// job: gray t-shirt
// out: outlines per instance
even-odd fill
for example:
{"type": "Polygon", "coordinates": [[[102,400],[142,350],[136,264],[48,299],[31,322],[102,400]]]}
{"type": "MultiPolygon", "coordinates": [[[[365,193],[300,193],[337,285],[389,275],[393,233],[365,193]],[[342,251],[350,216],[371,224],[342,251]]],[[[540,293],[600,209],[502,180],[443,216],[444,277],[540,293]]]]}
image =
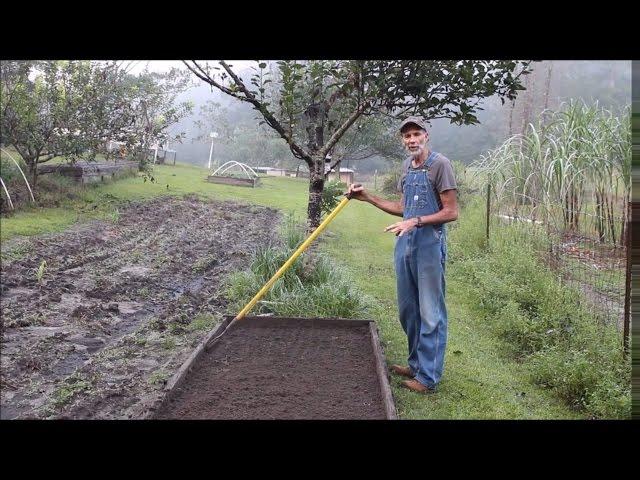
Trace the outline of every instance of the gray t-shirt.
{"type": "MultiPolygon", "coordinates": [[[[429,179],[434,189],[435,196],[437,200],[440,209],[442,209],[442,205],[439,193],[449,190],[457,188],[455,176],[451,162],[448,158],[441,154],[437,153],[428,171],[429,179]]],[[[403,161],[401,171],[402,173],[397,186],[398,192],[403,193],[402,185],[403,181],[407,174],[409,168],[413,169],[411,162],[413,157],[409,157],[403,161]]]]}

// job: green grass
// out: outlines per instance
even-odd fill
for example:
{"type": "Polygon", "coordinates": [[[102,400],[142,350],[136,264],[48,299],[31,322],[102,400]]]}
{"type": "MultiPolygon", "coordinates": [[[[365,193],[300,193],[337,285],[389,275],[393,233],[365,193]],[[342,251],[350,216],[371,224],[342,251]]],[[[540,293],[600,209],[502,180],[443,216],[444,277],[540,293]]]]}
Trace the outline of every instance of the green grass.
{"type": "MultiPolygon", "coordinates": [[[[306,251],[294,264],[290,266],[253,308],[253,313],[270,313],[284,317],[363,318],[374,301],[353,287],[353,282],[344,268],[338,266],[323,253],[315,252],[311,258],[306,251]]],[[[305,225],[295,225],[289,217],[281,234],[284,242],[260,246],[252,255],[251,262],[248,270],[234,273],[226,279],[226,295],[231,301],[230,307],[234,311],[240,311],[272,277],[289,258],[305,238],[305,225]]]]}
{"type": "Polygon", "coordinates": [[[164,385],[168,379],[169,378],[169,374],[165,371],[161,369],[153,372],[148,378],[147,382],[152,385],[164,385]]]}
{"type": "MultiPolygon", "coordinates": [[[[485,323],[485,318],[479,310],[455,262],[448,267],[447,302],[449,309],[449,339],[444,377],[437,394],[426,396],[415,394],[399,388],[399,379],[392,376],[392,387],[401,419],[518,419],[543,418],[566,419],[585,418],[584,414],[571,408],[551,393],[533,383],[529,367],[508,355],[501,340],[485,323]]],[[[154,173],[157,183],[144,182],[139,178],[125,179],[90,190],[86,197],[99,206],[98,212],[87,211],[86,203],[76,202],[72,207],[40,211],[20,212],[11,217],[2,219],[2,238],[61,230],[75,222],[95,218],[107,218],[121,202],[150,198],[160,195],[175,195],[196,194],[203,197],[260,204],[291,212],[302,218],[306,216],[308,184],[304,179],[265,177],[258,189],[206,183],[206,169],[177,164],[173,166],[157,166],[154,173]],[[41,222],[45,219],[56,219],[47,224],[41,222]]],[[[397,318],[393,256],[394,236],[383,233],[384,227],[398,219],[361,202],[352,201],[328,227],[319,240],[320,250],[345,269],[357,288],[372,298],[368,316],[377,322],[388,363],[404,363],[406,358],[406,339],[397,318]]]]}
{"type": "Polygon", "coordinates": [[[192,331],[199,331],[206,332],[211,330],[221,319],[209,313],[198,313],[195,317],[191,323],[189,324],[188,329],[192,331]]]}
{"type": "Polygon", "coordinates": [[[480,239],[482,206],[474,201],[465,212],[468,216],[453,234],[452,250],[457,258],[453,265],[461,281],[466,285],[470,304],[484,320],[487,329],[503,340],[505,354],[522,362],[530,372],[532,380],[543,388],[547,388],[557,397],[593,418],[628,418],[630,413],[630,401],[631,365],[623,358],[622,337],[615,325],[601,323],[595,310],[585,299],[582,291],[558,280],[557,274],[543,266],[536,250],[539,243],[530,236],[525,239],[518,225],[503,228],[490,242],[490,248],[472,248],[480,239]]]}
{"type": "Polygon", "coordinates": [[[254,188],[215,184],[206,182],[207,169],[185,165],[177,164],[176,166],[159,165],[155,167],[154,172],[155,183],[144,182],[138,177],[133,177],[106,185],[100,189],[100,193],[110,195],[114,198],[122,200],[130,200],[150,198],[160,195],[182,196],[186,194],[196,194],[205,198],[212,198],[228,200],[236,200],[246,203],[252,203],[279,208],[289,211],[294,211],[299,215],[306,213],[306,202],[300,200],[308,192],[308,181],[304,179],[297,179],[282,177],[261,177],[261,186],[254,188]]]}
{"type": "Polygon", "coordinates": [[[0,217],[0,239],[3,240],[16,236],[29,236],[43,233],[54,232],[58,232],[63,230],[80,219],[77,213],[63,208],[35,208],[28,211],[19,212],[12,217],[0,217]]]}
{"type": "Polygon", "coordinates": [[[74,374],[63,382],[60,387],[57,388],[52,395],[52,405],[56,408],[60,408],[67,404],[76,394],[90,390],[92,385],[89,381],[82,379],[74,374]]]}
{"type": "Polygon", "coordinates": [[[253,188],[206,183],[206,169],[178,164],[176,166],[159,165],[155,167],[154,174],[155,182],[143,181],[141,175],[127,178],[101,185],[90,185],[74,188],[79,199],[66,201],[59,208],[26,208],[8,217],[0,217],[1,242],[15,236],[26,236],[49,232],[59,232],[78,222],[82,222],[93,219],[114,219],[117,215],[117,204],[126,201],[149,199],[159,196],[166,195],[181,197],[186,194],[195,194],[204,198],[212,198],[260,204],[294,212],[300,216],[306,215],[306,197],[308,189],[308,180],[282,177],[263,177],[261,187],[253,188]]]}
{"type": "Polygon", "coordinates": [[[166,350],[170,350],[174,349],[177,345],[177,342],[175,338],[170,336],[166,336],[161,343],[162,347],[166,350]]]}
{"type": "Polygon", "coordinates": [[[0,252],[0,258],[4,261],[11,261],[16,260],[32,252],[33,250],[33,245],[25,242],[21,242],[23,243],[18,243],[10,248],[3,248],[0,252]]]}
{"type": "MultiPolygon", "coordinates": [[[[428,396],[420,396],[398,387],[400,378],[392,377],[392,388],[401,419],[527,419],[585,418],[579,413],[574,411],[530,381],[528,368],[504,357],[499,339],[483,324],[483,317],[475,310],[468,289],[453,264],[448,267],[447,300],[449,319],[449,337],[445,365],[445,372],[437,394],[428,396]]],[[[396,217],[388,215],[367,204],[352,202],[327,228],[337,236],[324,243],[324,248],[331,258],[338,259],[347,266],[360,289],[378,300],[373,316],[380,330],[388,363],[406,363],[406,338],[397,318],[395,277],[393,267],[393,254],[394,236],[383,233],[384,227],[396,221],[396,217]]]]}

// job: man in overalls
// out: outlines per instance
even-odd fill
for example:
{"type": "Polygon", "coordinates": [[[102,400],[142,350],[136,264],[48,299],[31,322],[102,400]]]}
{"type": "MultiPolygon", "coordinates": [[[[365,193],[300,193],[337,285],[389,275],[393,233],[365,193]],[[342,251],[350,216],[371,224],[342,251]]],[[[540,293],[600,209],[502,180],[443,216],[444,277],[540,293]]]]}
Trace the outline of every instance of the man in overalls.
{"type": "Polygon", "coordinates": [[[431,151],[427,145],[429,137],[425,121],[420,117],[408,117],[399,127],[403,143],[410,156],[403,163],[398,189],[402,194],[401,201],[392,201],[380,198],[369,193],[359,184],[350,184],[349,191],[352,198],[365,201],[390,214],[403,217],[403,220],[387,227],[383,230],[397,235],[394,257],[397,280],[397,291],[400,322],[408,338],[408,366],[392,365],[390,369],[394,373],[408,378],[401,385],[420,394],[434,391],[442,375],[447,337],[447,312],[445,302],[446,223],[456,220],[458,215],[457,198],[457,187],[451,162],[441,154],[431,151]]]}

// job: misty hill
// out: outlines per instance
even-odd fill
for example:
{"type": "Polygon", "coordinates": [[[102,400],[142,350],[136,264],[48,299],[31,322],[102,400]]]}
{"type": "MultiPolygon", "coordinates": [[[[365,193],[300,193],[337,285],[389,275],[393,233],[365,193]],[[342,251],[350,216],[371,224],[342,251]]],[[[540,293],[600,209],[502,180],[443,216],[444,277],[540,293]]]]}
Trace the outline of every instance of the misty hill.
{"type": "MultiPolygon", "coordinates": [[[[631,104],[631,61],[545,61],[534,63],[534,72],[525,79],[526,91],[520,93],[514,104],[506,102],[504,106],[495,98],[487,99],[478,115],[481,124],[470,126],[457,126],[444,119],[434,120],[431,124],[431,144],[433,149],[441,152],[453,160],[459,160],[467,164],[475,160],[483,153],[497,146],[512,134],[521,133],[528,122],[535,122],[544,108],[557,109],[568,100],[581,98],[588,101],[598,101],[601,106],[614,110],[631,104]]],[[[206,166],[211,146],[209,139],[196,139],[202,133],[195,124],[202,106],[209,101],[217,101],[226,112],[226,120],[230,126],[241,126],[246,133],[237,141],[226,145],[221,142],[214,146],[214,158],[221,163],[231,159],[243,161],[251,165],[261,165],[295,167],[299,161],[291,155],[285,142],[269,131],[258,128],[259,114],[248,104],[226,95],[194,78],[194,87],[183,94],[180,100],[190,100],[194,102],[193,114],[173,127],[173,132],[186,131],[187,137],[182,144],[170,145],[176,150],[179,161],[206,166]]],[[[398,159],[372,158],[364,160],[345,161],[344,165],[362,172],[385,171],[397,164],[398,159]]],[[[251,71],[245,68],[240,75],[248,82],[251,71]]]]}

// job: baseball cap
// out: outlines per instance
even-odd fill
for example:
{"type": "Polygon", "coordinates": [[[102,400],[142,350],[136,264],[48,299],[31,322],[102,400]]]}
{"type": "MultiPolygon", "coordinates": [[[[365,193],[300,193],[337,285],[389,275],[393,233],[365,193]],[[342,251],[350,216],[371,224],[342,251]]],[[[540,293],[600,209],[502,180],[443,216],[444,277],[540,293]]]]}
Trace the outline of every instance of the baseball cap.
{"type": "Polygon", "coordinates": [[[422,117],[418,116],[411,116],[402,121],[402,122],[399,128],[400,132],[406,125],[410,124],[414,124],[420,128],[426,131],[427,131],[427,128],[426,123],[422,117]]]}

